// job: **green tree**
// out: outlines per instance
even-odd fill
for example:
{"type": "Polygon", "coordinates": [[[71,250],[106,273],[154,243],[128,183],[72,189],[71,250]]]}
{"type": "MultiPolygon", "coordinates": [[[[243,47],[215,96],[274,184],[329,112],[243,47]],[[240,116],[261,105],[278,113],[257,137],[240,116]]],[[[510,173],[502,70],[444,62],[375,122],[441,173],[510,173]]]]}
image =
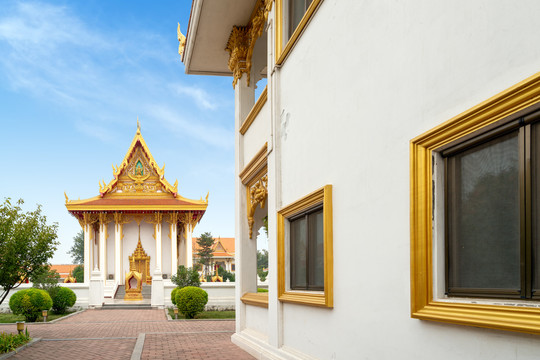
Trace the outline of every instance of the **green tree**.
{"type": "Polygon", "coordinates": [[[75,278],[77,283],[83,283],[84,281],[84,265],[77,265],[72,272],[72,276],[75,278]]]}
{"type": "Polygon", "coordinates": [[[206,267],[210,264],[210,262],[213,257],[213,249],[214,240],[210,232],[205,232],[197,239],[197,243],[199,248],[198,252],[196,254],[198,257],[198,262],[203,265],[203,275],[206,271],[206,267]]]}
{"type": "Polygon", "coordinates": [[[54,287],[58,287],[58,283],[60,279],[60,276],[56,270],[51,269],[50,265],[44,265],[40,271],[36,272],[30,276],[30,280],[33,284],[34,288],[42,289],[48,291],[54,287]]]}
{"type": "Polygon", "coordinates": [[[19,286],[37,272],[43,271],[43,267],[53,255],[58,245],[57,236],[58,224],[47,225],[45,216],[41,214],[40,204],[35,211],[23,212],[21,208],[23,200],[17,201],[16,205],[11,205],[11,201],[8,197],[0,207],[0,285],[2,289],[0,293],[0,304],[4,301],[11,290],[19,286]]]}
{"type": "Polygon", "coordinates": [[[179,265],[177,270],[177,274],[171,277],[171,281],[175,284],[180,288],[186,287],[187,286],[200,287],[199,273],[195,269],[191,268],[187,268],[183,265],[179,265]]]}
{"type": "Polygon", "coordinates": [[[67,253],[71,255],[74,264],[80,264],[84,263],[84,233],[82,229],[81,229],[73,239],[74,243],[69,252],[67,253]]]}
{"type": "Polygon", "coordinates": [[[269,268],[268,267],[268,250],[264,249],[262,251],[258,250],[257,253],[257,269],[269,268]]]}

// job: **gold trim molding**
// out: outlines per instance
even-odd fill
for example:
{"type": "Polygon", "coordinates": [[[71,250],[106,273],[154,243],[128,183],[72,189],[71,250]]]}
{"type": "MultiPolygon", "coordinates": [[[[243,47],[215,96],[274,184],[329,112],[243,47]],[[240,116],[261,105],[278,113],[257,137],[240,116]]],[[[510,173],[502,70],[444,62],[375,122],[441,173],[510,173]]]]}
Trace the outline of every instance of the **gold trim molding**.
{"type": "Polygon", "coordinates": [[[245,134],[265,104],[267,100],[267,85],[265,88],[257,100],[257,101],[247,116],[245,120],[242,124],[239,130],[242,135],[246,135],[245,134]]]}
{"type": "Polygon", "coordinates": [[[266,308],[268,308],[268,293],[246,293],[239,299],[245,304],[266,308]]]}
{"type": "Polygon", "coordinates": [[[494,123],[540,102],[540,72],[419,136],[410,141],[410,179],[411,279],[411,318],[472,326],[529,333],[540,334],[540,309],[523,306],[507,306],[442,302],[436,300],[433,296],[433,241],[432,218],[433,213],[432,166],[432,154],[448,143],[494,123]]]}
{"type": "Polygon", "coordinates": [[[278,211],[277,218],[277,227],[278,237],[277,241],[278,253],[278,299],[283,302],[297,303],[301,304],[331,308],[333,308],[333,240],[332,185],[325,185],[325,186],[289,205],[278,211]],[[323,222],[324,244],[324,292],[306,291],[300,292],[286,289],[286,273],[290,273],[286,266],[285,256],[289,252],[285,248],[286,219],[319,204],[323,204],[323,222]]]}
{"type": "Polygon", "coordinates": [[[243,184],[246,185],[265,167],[267,166],[267,143],[265,143],[261,149],[257,153],[244,168],[239,174],[239,176],[243,184]]]}
{"type": "Polygon", "coordinates": [[[299,24],[283,48],[283,44],[285,31],[284,30],[284,0],[276,0],[276,39],[275,43],[276,65],[281,65],[292,49],[316,11],[323,0],[313,0],[301,20],[299,24]]]}
{"type": "Polygon", "coordinates": [[[228,64],[229,68],[233,73],[233,87],[236,86],[238,79],[240,79],[243,73],[247,73],[247,84],[250,85],[250,76],[252,64],[251,60],[256,41],[262,34],[269,15],[274,0],[258,0],[252,13],[249,23],[245,26],[234,26],[229,37],[225,50],[229,51],[229,59],[228,64]]]}

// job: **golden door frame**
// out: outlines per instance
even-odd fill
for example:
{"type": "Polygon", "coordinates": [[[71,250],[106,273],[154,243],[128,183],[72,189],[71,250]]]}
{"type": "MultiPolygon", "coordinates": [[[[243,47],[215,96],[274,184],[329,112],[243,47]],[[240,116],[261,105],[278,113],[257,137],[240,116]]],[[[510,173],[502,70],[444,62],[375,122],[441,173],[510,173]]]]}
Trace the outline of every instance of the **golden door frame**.
{"type": "Polygon", "coordinates": [[[152,282],[152,278],[150,275],[150,256],[146,254],[146,253],[142,246],[141,242],[139,237],[139,240],[137,246],[135,250],[131,256],[129,256],[129,265],[130,271],[135,271],[141,273],[141,279],[142,283],[151,284],[152,282]]]}

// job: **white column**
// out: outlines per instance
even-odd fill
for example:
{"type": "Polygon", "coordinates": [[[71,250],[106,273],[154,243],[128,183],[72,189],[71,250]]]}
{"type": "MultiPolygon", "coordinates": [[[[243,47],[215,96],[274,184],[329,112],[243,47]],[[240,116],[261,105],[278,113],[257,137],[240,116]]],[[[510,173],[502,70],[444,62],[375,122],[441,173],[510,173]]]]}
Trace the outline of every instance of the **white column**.
{"type": "Polygon", "coordinates": [[[122,282],[121,261],[121,250],[120,243],[121,245],[122,228],[122,224],[118,222],[115,222],[115,252],[114,254],[115,258],[114,262],[115,266],[114,272],[115,280],[118,284],[122,282]]]}
{"type": "Polygon", "coordinates": [[[157,223],[156,225],[155,223],[155,231],[156,237],[155,235],[156,245],[156,269],[154,270],[161,272],[162,266],[162,249],[161,228],[161,223],[157,223]]]}
{"type": "Polygon", "coordinates": [[[107,225],[104,223],[100,223],[99,230],[99,269],[101,273],[102,279],[104,280],[106,279],[105,268],[105,253],[106,255],[105,246],[105,241],[106,231],[107,225]]]}
{"type": "Polygon", "coordinates": [[[155,269],[152,280],[152,285],[151,306],[157,306],[161,308],[164,306],[164,290],[162,274],[162,253],[161,230],[162,227],[161,222],[155,223],[156,256],[156,264],[155,269]]]}
{"type": "MultiPolygon", "coordinates": [[[[239,299],[247,292],[257,292],[256,274],[254,277],[256,269],[256,240],[249,239],[249,232],[247,222],[247,205],[246,188],[237,175],[235,181],[235,254],[237,267],[235,288],[236,294],[236,332],[240,334],[246,327],[246,305],[239,299]]],[[[247,77],[244,73],[235,87],[235,174],[239,174],[243,170],[245,165],[244,152],[244,139],[239,130],[245,119],[253,107],[254,101],[254,86],[252,81],[251,87],[247,85],[247,77]]]]}
{"type": "Polygon", "coordinates": [[[174,223],[170,225],[171,229],[170,233],[171,239],[171,276],[176,274],[178,265],[177,248],[177,225],[178,224],[174,223]]]}
{"type": "Polygon", "coordinates": [[[92,244],[89,242],[91,241],[90,234],[90,228],[91,226],[85,223],[84,228],[84,282],[85,284],[89,284],[90,278],[90,273],[92,265],[91,266],[90,252],[90,248],[92,244]]]}
{"type": "Polygon", "coordinates": [[[186,248],[186,267],[188,268],[193,267],[193,263],[192,244],[192,236],[193,226],[190,224],[186,224],[185,230],[186,232],[186,240],[185,244],[186,248]]]}

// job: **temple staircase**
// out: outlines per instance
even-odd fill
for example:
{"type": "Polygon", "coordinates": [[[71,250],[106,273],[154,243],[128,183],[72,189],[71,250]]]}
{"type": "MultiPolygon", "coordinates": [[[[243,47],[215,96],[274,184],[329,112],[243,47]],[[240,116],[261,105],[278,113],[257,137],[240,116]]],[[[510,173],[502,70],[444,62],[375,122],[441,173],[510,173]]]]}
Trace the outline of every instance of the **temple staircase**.
{"type": "Polygon", "coordinates": [[[151,285],[143,284],[142,288],[142,292],[143,300],[139,301],[124,301],[125,289],[124,285],[118,286],[116,293],[113,299],[105,302],[103,305],[102,309],[151,309],[151,285]]]}

